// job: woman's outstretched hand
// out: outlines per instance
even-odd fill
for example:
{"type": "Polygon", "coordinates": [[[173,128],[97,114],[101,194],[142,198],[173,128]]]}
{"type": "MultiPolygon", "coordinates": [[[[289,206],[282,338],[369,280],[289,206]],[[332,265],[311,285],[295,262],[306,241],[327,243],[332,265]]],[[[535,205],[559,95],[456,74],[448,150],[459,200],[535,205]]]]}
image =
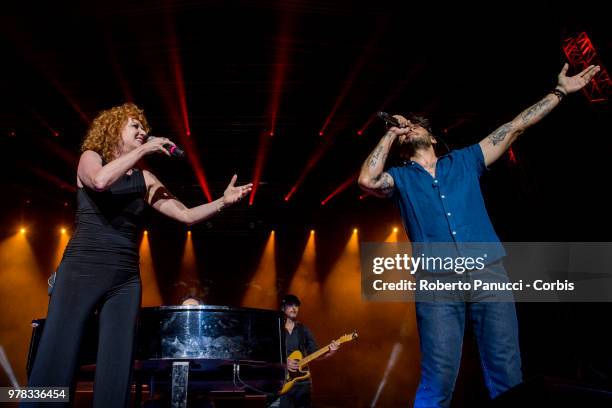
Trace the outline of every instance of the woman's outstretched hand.
{"type": "Polygon", "coordinates": [[[230,205],[238,202],[248,195],[252,190],[253,183],[249,183],[241,186],[235,186],[237,175],[233,175],[231,180],[223,195],[223,201],[225,205],[230,205]]]}

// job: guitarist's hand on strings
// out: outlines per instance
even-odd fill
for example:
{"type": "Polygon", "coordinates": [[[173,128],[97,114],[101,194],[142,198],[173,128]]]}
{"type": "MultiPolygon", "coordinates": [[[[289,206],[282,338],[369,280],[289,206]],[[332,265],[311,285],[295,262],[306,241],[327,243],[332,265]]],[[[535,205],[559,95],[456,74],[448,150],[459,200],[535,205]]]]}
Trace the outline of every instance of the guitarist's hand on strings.
{"type": "Polygon", "coordinates": [[[287,366],[290,371],[297,371],[299,367],[299,363],[298,365],[299,360],[295,359],[287,359],[287,366]]]}

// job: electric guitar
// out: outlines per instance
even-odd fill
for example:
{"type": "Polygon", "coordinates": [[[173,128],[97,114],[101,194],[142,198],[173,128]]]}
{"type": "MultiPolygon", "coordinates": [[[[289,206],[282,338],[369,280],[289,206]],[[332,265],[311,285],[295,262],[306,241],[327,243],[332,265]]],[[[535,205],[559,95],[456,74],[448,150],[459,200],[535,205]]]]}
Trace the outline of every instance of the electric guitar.
{"type": "MultiPolygon", "coordinates": [[[[324,355],[330,350],[330,345],[328,345],[312,353],[305,357],[302,354],[299,350],[292,352],[288,357],[288,359],[293,359],[298,360],[298,369],[294,371],[287,370],[286,381],[278,395],[285,395],[294,385],[297,382],[305,380],[311,377],[310,371],[308,369],[307,364],[324,355]]],[[[340,344],[357,339],[358,335],[356,331],[351,334],[346,334],[337,339],[336,342],[340,344]]]]}

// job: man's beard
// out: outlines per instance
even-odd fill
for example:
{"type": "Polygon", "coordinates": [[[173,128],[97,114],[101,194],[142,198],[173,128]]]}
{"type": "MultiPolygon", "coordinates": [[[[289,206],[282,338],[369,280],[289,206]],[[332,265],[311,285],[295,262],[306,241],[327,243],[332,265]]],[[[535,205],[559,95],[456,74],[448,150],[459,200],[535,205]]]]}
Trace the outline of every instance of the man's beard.
{"type": "Polygon", "coordinates": [[[424,149],[428,149],[433,145],[429,137],[424,138],[418,137],[420,138],[412,138],[408,140],[400,145],[400,155],[405,158],[409,158],[413,156],[416,152],[416,151],[424,149]]]}

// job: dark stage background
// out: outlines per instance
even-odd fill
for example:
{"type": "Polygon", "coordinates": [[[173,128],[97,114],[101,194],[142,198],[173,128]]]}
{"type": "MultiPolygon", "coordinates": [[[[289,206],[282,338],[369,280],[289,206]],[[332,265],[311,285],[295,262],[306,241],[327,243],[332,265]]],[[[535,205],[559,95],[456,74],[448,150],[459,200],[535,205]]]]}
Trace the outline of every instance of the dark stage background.
{"type": "MultiPolygon", "coordinates": [[[[435,130],[454,149],[476,142],[550,91],[565,60],[561,45],[565,37],[586,30],[606,68],[610,69],[612,46],[609,17],[595,5],[524,1],[478,4],[426,2],[281,1],[102,1],[36,4],[4,4],[0,19],[0,148],[3,154],[0,241],[0,341],[18,381],[23,385],[31,319],[46,315],[46,278],[56,266],[74,217],[74,184],[80,142],[96,112],[130,100],[144,108],[155,134],[169,137],[193,152],[192,158],[183,161],[151,156],[145,164],[188,206],[219,197],[235,172],[240,184],[260,180],[251,205],[248,200],[191,229],[152,213],[148,214],[146,250],[143,259],[144,305],[174,304],[191,292],[210,304],[275,308],[278,296],[291,289],[303,298],[302,320],[310,326],[321,344],[357,328],[360,341],[346,345],[338,355],[313,367],[316,406],[369,406],[375,397],[395,346],[402,348],[383,386],[377,407],[407,406],[413,399],[418,379],[418,341],[412,304],[370,304],[360,300],[357,241],[387,240],[393,227],[402,227],[393,203],[363,195],[352,178],[385,130],[373,116],[377,110],[424,113],[433,119],[435,130]]],[[[610,182],[611,122],[609,102],[591,103],[580,93],[566,98],[558,109],[519,138],[513,147],[514,161],[507,154],[481,179],[490,215],[502,241],[610,241],[610,182]]],[[[525,378],[547,375],[611,389],[612,360],[609,304],[518,304],[525,378]]],[[[473,338],[468,335],[454,406],[475,406],[486,398],[473,338]]],[[[0,386],[9,385],[9,374],[0,372],[0,386]]]]}

